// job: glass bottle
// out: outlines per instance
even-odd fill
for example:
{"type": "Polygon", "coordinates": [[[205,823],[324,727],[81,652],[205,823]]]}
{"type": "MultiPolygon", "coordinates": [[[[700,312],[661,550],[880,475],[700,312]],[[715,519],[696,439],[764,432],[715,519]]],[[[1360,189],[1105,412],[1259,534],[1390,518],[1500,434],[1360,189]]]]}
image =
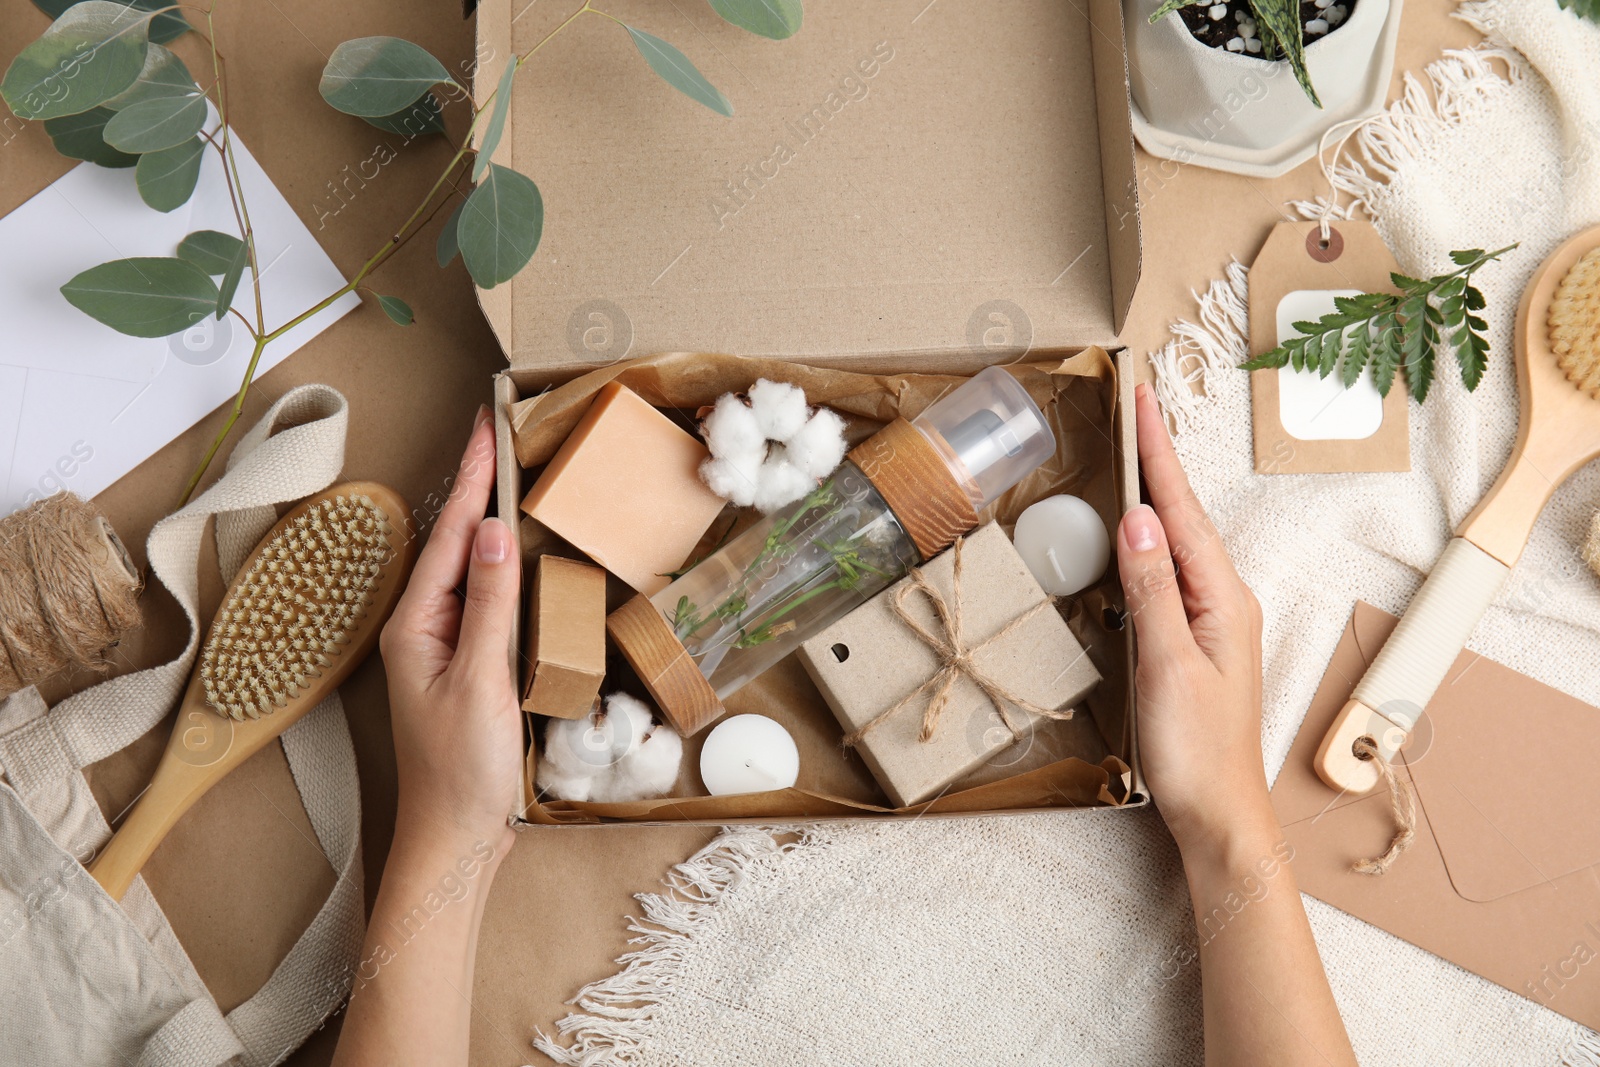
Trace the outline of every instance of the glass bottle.
{"type": "MultiPolygon", "coordinates": [[[[999,368],[988,368],[926,410],[908,426],[899,420],[854,450],[838,470],[804,498],[770,514],[648,600],[720,702],[819,632],[978,525],[976,514],[1055,452],[1055,440],[1041,412],[1015,378],[999,368]],[[953,503],[931,518],[922,505],[942,494],[953,503]]],[[[675,724],[687,734],[711,718],[676,708],[680,694],[658,690],[654,682],[665,670],[659,648],[645,649],[614,628],[613,635],[675,724]]]]}

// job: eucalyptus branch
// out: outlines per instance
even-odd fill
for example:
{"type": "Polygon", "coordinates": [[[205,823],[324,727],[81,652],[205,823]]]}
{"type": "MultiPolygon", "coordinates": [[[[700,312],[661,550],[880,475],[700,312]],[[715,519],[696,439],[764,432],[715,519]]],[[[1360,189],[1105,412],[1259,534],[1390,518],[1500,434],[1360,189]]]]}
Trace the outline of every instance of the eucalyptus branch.
{"type": "Polygon", "coordinates": [[[1450,253],[1458,269],[1423,281],[1395,272],[1390,275],[1397,293],[1371,293],[1335,298],[1335,310],[1314,322],[1293,323],[1299,335],[1241,365],[1247,371],[1290,366],[1297,371],[1316,370],[1325,379],[1338,368],[1343,386],[1351,388],[1369,366],[1378,391],[1386,397],[1399,371],[1403,371],[1409,389],[1419,402],[1424,402],[1434,379],[1436,354],[1448,343],[1460,368],[1466,389],[1473,392],[1481,380],[1488,358],[1487,322],[1478,313],[1486,306],[1482,293],[1469,283],[1475,271],[1518,246],[1513,245],[1491,252],[1475,249],[1450,253]]]}
{"type": "Polygon", "coordinates": [[[187,482],[177,507],[182,507],[189,501],[203,476],[238,420],[241,416],[247,393],[262,354],[269,340],[266,336],[257,336],[243,381],[224,425],[207,450],[200,463],[187,482]]]}
{"type": "MultiPolygon", "coordinates": [[[[474,283],[485,290],[507,281],[531,261],[542,235],[545,207],[535,182],[511,167],[491,162],[508,118],[515,72],[587,12],[622,25],[649,66],[672,87],[719,114],[732,115],[732,105],[676,47],[584,2],[523,54],[510,56],[496,86],[475,107],[461,143],[415,208],[344,285],[271,330],[266,325],[258,248],[231,133],[226,58],[216,44],[215,3],[209,8],[135,0],[111,17],[101,5],[55,7],[59,0],[34,0],[57,16],[45,34],[24,48],[0,81],[0,94],[21,120],[40,120],[61,154],[109,167],[134,167],[138,193],[150,207],[169,212],[194,195],[207,147],[218,152],[238,236],[213,230],[190,232],[172,256],[119,259],[84,270],[60,288],[70,304],[104,324],[131,337],[169,337],[213,316],[234,315],[252,338],[252,352],[229,413],[185,487],[181,503],[188,502],[237,422],[266,347],[350,293],[371,294],[394,323],[409,326],[415,318],[404,300],[375,292],[363,284],[460,194],[465,198],[445,221],[437,255],[442,267],[458,253],[474,283]],[[203,39],[210,54],[213,80],[202,89],[179,57],[161,46],[190,31],[203,39]],[[250,272],[255,322],[232,305],[245,270],[250,272]],[[93,64],[94,78],[79,78],[67,93],[63,81],[93,64]],[[213,91],[220,131],[205,130],[213,91]],[[203,16],[203,30],[182,13],[186,8],[203,16]]],[[[329,106],[406,137],[445,132],[438,86],[461,84],[427,50],[396,37],[365,37],[339,44],[323,70],[319,91],[329,106]]],[[[713,0],[719,16],[755,34],[781,41],[800,29],[802,0],[713,0]]]]}
{"type": "MultiPolygon", "coordinates": [[[[207,37],[213,62],[218,111],[222,137],[222,152],[226,185],[240,225],[255,301],[256,335],[265,333],[265,326],[258,257],[252,225],[232,146],[231,133],[227,110],[224,65],[215,43],[215,34],[212,13],[209,9],[206,14],[207,20],[207,37]]],[[[244,385],[247,390],[249,382],[248,376],[244,385]]]]}

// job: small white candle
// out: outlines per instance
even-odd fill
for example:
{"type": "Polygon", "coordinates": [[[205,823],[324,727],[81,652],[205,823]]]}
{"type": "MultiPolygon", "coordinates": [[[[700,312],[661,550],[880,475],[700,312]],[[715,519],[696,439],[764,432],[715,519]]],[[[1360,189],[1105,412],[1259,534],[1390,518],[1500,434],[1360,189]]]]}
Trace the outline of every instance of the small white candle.
{"type": "Polygon", "coordinates": [[[1057,495],[1038,501],[1025,510],[1016,523],[1013,538],[1014,546],[1043,590],[1053,596],[1072,595],[1095,583],[1104,573],[1109,560],[1110,544],[1108,533],[1098,514],[1086,501],[1070,495],[1057,495]]]}
{"type": "Polygon", "coordinates": [[[743,714],[730,717],[716,726],[706,738],[701,751],[700,770],[703,783],[710,794],[718,796],[783,789],[794,785],[798,777],[799,754],[792,736],[774,719],[754,714],[743,714]]]}

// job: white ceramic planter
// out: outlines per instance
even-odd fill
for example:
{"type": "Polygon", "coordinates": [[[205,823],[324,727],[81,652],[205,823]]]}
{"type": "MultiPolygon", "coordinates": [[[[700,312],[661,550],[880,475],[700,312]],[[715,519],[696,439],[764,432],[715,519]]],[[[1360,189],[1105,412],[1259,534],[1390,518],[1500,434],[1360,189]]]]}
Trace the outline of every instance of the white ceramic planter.
{"type": "Polygon", "coordinates": [[[1194,38],[1176,12],[1152,24],[1148,20],[1160,0],[1123,0],[1135,134],[1141,145],[1154,155],[1252,175],[1276,176],[1313,155],[1323,132],[1336,123],[1378,112],[1386,102],[1402,0],[1358,0],[1346,23],[1306,46],[1306,66],[1323,105],[1320,110],[1309,102],[1287,63],[1209,47],[1194,38]]]}

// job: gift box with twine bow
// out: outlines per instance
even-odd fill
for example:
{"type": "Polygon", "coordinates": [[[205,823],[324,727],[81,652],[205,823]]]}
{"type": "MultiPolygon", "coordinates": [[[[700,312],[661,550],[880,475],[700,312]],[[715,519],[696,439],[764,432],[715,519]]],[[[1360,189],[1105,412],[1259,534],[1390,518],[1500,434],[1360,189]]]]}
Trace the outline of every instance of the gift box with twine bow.
{"type": "Polygon", "coordinates": [[[991,522],[803,645],[798,655],[845,730],[845,744],[855,747],[896,807],[926,801],[1006,748],[1026,739],[1042,719],[1066,719],[1101,679],[1097,670],[1000,527],[991,522]]]}

